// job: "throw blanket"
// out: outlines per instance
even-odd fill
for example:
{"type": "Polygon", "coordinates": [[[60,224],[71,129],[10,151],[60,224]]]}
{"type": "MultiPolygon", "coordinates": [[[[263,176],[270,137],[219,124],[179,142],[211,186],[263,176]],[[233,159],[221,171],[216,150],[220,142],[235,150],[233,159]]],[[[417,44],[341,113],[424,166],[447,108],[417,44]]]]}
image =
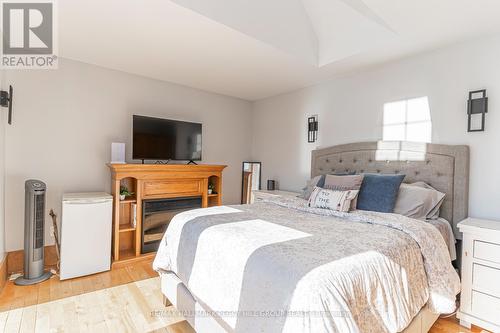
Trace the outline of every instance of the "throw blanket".
{"type": "Polygon", "coordinates": [[[398,215],[361,211],[346,213],[308,207],[304,199],[276,197],[258,204],[193,210],[179,214],[172,220],[163,239],[154,262],[156,271],[173,271],[188,288],[201,305],[215,317],[224,329],[230,332],[397,332],[403,330],[426,303],[435,313],[449,313],[455,311],[455,297],[460,288],[459,279],[450,262],[449,252],[439,231],[430,224],[398,215]]]}

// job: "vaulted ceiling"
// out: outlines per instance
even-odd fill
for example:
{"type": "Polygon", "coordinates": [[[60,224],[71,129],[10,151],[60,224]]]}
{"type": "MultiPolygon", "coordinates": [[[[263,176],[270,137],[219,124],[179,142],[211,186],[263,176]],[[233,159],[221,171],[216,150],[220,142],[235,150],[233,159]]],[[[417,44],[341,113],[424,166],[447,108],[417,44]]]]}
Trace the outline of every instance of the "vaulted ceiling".
{"type": "Polygon", "coordinates": [[[500,0],[241,0],[87,0],[83,1],[59,0],[58,4],[59,14],[59,52],[60,56],[144,76],[250,100],[255,100],[297,89],[358,68],[385,62],[485,34],[500,31],[500,0]]]}

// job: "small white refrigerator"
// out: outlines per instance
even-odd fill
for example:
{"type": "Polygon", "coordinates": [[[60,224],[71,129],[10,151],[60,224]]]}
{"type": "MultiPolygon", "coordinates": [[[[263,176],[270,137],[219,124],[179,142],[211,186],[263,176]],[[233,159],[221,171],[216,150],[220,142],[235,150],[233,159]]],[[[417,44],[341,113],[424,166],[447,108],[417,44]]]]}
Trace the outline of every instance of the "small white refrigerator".
{"type": "Polygon", "coordinates": [[[60,279],[63,280],[110,270],[111,262],[112,216],[112,211],[113,197],[107,193],[99,192],[94,192],[90,193],[67,193],[63,195],[62,204],[62,218],[60,228],[60,243],[61,247],[60,260],[60,279]]]}

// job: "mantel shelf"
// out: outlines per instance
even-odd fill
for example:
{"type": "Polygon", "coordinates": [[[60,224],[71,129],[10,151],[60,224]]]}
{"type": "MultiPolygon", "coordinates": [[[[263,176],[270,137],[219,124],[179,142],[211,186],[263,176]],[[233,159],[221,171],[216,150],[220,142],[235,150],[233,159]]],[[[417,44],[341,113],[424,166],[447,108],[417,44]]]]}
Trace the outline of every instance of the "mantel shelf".
{"type": "Polygon", "coordinates": [[[127,198],[123,200],[120,200],[120,204],[136,203],[137,202],[135,198],[127,198]]]}

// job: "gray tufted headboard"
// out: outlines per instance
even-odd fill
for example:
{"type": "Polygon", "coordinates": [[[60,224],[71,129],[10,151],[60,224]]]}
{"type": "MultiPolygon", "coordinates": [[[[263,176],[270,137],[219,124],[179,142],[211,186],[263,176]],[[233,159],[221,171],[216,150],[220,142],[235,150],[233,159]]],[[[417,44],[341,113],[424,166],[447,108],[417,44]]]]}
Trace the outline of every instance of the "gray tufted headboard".
{"type": "Polygon", "coordinates": [[[409,183],[419,181],[425,182],[447,195],[441,207],[440,216],[451,222],[456,238],[460,237],[456,224],[468,216],[469,156],[469,146],[459,146],[405,142],[367,142],[346,144],[314,150],[312,156],[311,176],[330,173],[355,171],[359,173],[401,173],[406,175],[404,182],[409,183]]]}

